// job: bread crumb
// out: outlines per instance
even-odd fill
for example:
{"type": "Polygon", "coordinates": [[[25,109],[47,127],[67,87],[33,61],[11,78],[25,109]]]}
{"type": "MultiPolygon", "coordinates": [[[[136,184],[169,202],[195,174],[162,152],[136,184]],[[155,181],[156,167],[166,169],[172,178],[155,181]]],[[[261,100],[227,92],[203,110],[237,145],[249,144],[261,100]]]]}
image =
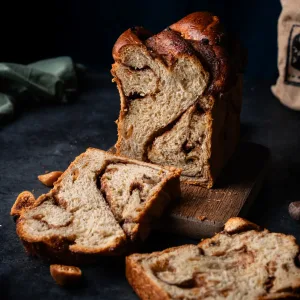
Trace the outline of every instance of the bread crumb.
{"type": "Polygon", "coordinates": [[[80,268],[73,266],[59,265],[55,264],[57,265],[51,265],[50,268],[50,273],[51,275],[58,285],[64,286],[65,285],[72,285],[78,282],[82,275],[82,272],[80,268]]]}
{"type": "Polygon", "coordinates": [[[43,183],[45,185],[49,187],[52,187],[53,185],[59,178],[63,173],[62,171],[53,171],[47,174],[41,175],[38,176],[39,181],[43,183]]]}
{"type": "Polygon", "coordinates": [[[205,216],[198,216],[200,217],[196,217],[201,221],[203,221],[208,218],[205,216]]]}

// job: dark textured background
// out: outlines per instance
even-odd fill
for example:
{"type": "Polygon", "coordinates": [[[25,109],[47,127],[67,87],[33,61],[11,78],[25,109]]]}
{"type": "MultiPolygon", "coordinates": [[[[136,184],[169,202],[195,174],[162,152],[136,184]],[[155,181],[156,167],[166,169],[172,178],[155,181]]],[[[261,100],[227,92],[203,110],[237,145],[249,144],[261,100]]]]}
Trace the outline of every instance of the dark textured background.
{"type": "Polygon", "coordinates": [[[64,55],[70,55],[78,62],[83,62],[90,65],[94,68],[104,70],[108,72],[112,61],[111,53],[112,45],[120,34],[131,26],[141,25],[154,32],[158,32],[183,17],[189,13],[200,10],[207,10],[219,15],[229,31],[238,35],[249,51],[249,63],[246,76],[258,78],[275,78],[277,72],[276,67],[277,57],[277,21],[281,8],[279,0],[253,0],[249,1],[231,0],[186,0],[182,1],[160,0],[143,1],[139,0],[126,1],[120,0],[109,1],[89,0],[68,0],[22,1],[12,0],[8,1],[1,1],[0,8],[1,13],[0,24],[2,41],[8,41],[1,49],[1,59],[17,62],[28,62],[43,58],[64,55]]]}
{"type": "MultiPolygon", "coordinates": [[[[119,99],[116,88],[111,82],[109,71],[111,63],[111,48],[118,35],[130,26],[143,25],[153,31],[158,31],[190,12],[204,9],[213,11],[222,17],[228,28],[239,35],[249,51],[249,63],[246,75],[242,116],[242,139],[259,143],[271,149],[272,161],[264,185],[254,205],[248,215],[248,219],[272,230],[294,235],[300,243],[300,226],[288,216],[288,203],[299,199],[300,159],[300,114],[285,107],[271,94],[270,87],[277,75],[276,61],[277,49],[276,43],[277,19],[280,12],[280,2],[275,0],[253,1],[150,1],[97,1],[67,1],[40,1],[37,5],[30,1],[11,1],[0,4],[1,16],[0,20],[2,45],[0,54],[3,61],[25,62],[61,55],[71,55],[76,62],[83,62],[100,75],[91,77],[77,102],[65,105],[28,106],[15,120],[0,129],[0,299],[137,299],[124,276],[124,259],[104,259],[101,264],[83,268],[84,281],[74,289],[64,289],[57,286],[50,277],[48,264],[27,256],[15,232],[15,225],[8,213],[18,194],[24,190],[33,190],[36,197],[47,190],[36,178],[47,170],[62,170],[79,154],[88,147],[98,147],[105,150],[112,146],[116,139],[116,127],[114,121],[118,117],[119,99]]],[[[145,251],[160,250],[172,246],[196,241],[173,235],[164,235],[154,232],[144,246],[145,251]]]]}

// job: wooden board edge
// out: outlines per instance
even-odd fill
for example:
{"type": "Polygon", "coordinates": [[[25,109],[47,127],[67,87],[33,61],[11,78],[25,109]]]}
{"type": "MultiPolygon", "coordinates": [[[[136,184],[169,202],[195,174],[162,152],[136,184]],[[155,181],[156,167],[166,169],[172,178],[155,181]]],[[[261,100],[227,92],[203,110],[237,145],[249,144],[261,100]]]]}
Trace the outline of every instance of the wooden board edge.
{"type": "Polygon", "coordinates": [[[224,224],[220,222],[208,220],[198,220],[191,218],[187,218],[176,215],[168,215],[161,218],[159,222],[153,228],[158,231],[167,233],[168,232],[177,234],[183,236],[198,240],[202,238],[210,237],[219,232],[222,231],[224,224]]]}
{"type": "Polygon", "coordinates": [[[269,150],[268,155],[268,156],[263,167],[256,180],[245,202],[238,215],[240,217],[246,218],[247,215],[252,204],[253,204],[260,192],[266,177],[268,171],[271,164],[271,155],[269,150]]]}
{"type": "MultiPolygon", "coordinates": [[[[191,218],[187,218],[176,214],[171,214],[163,216],[155,227],[156,231],[170,232],[194,239],[198,239],[210,237],[223,230],[224,224],[228,221],[223,219],[223,222],[208,220],[210,219],[205,219],[202,221],[191,218]]],[[[233,217],[239,216],[245,218],[251,206],[254,202],[258,195],[260,191],[264,181],[271,162],[271,154],[269,149],[264,147],[266,151],[265,156],[264,164],[261,169],[245,201],[240,210],[237,214],[232,216],[233,217]]]]}

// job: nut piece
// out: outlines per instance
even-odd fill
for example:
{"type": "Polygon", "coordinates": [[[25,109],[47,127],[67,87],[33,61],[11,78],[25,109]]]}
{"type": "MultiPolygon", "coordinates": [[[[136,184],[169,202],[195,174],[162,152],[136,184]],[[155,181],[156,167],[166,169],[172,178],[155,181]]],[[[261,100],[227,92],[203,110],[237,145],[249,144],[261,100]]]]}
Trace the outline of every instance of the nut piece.
{"type": "Polygon", "coordinates": [[[49,187],[53,186],[54,182],[61,176],[63,172],[59,171],[54,171],[46,174],[40,175],[39,174],[38,178],[43,184],[49,187]]]}
{"type": "Polygon", "coordinates": [[[65,285],[70,285],[74,284],[79,281],[80,277],[81,279],[82,271],[78,268],[79,267],[54,264],[50,266],[50,271],[51,275],[58,285],[64,286],[65,285]]]}
{"type": "Polygon", "coordinates": [[[19,194],[14,204],[11,209],[10,215],[15,216],[20,216],[21,212],[27,209],[33,205],[35,201],[35,197],[34,196],[31,192],[27,191],[23,191],[23,192],[19,194]]]}
{"type": "Polygon", "coordinates": [[[203,221],[207,219],[207,217],[203,215],[198,217],[197,218],[201,221],[203,221]]]}
{"type": "Polygon", "coordinates": [[[260,226],[257,225],[249,221],[239,217],[233,217],[225,223],[224,230],[226,232],[230,234],[233,234],[245,231],[252,230],[260,231],[261,230],[260,226]]]}
{"type": "Polygon", "coordinates": [[[289,206],[288,210],[290,215],[294,220],[299,221],[300,219],[300,201],[294,201],[296,202],[291,202],[289,205],[289,206]]]}

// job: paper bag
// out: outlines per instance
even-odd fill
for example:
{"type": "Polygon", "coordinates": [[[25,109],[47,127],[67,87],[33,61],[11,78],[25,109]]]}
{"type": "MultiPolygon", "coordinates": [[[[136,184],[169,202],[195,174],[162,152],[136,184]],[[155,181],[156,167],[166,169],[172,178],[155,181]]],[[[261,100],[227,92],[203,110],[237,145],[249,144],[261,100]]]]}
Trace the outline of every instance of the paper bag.
{"type": "Polygon", "coordinates": [[[277,62],[279,75],[275,85],[271,87],[272,92],[280,101],[284,105],[295,110],[300,110],[300,0],[281,0],[282,10],[278,22],[278,60],[277,62]]]}

